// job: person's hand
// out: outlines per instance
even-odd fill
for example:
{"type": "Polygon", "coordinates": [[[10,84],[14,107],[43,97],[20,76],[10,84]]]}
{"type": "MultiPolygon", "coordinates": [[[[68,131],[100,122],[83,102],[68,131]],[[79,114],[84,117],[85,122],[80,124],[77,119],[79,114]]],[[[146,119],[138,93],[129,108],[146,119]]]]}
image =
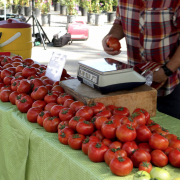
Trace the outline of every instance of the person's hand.
{"type": "Polygon", "coordinates": [[[102,45],[104,49],[105,52],[110,55],[116,55],[120,54],[121,51],[120,50],[118,51],[114,51],[113,48],[108,47],[108,44],[107,46],[106,42],[109,37],[112,37],[112,35],[108,35],[104,37],[102,41],[102,45]]]}
{"type": "Polygon", "coordinates": [[[153,76],[153,81],[159,83],[165,82],[167,79],[168,78],[165,74],[163,69],[161,67],[158,71],[154,71],[153,76]]]}

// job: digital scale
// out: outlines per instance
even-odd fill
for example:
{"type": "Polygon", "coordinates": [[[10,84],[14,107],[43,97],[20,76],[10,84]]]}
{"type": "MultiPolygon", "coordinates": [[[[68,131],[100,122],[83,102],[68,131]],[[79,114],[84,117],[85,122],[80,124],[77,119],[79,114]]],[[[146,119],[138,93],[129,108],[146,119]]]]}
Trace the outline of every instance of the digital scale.
{"type": "Polygon", "coordinates": [[[95,60],[79,61],[78,63],[79,65],[77,75],[78,80],[87,85],[99,91],[103,94],[105,94],[116,91],[123,90],[130,90],[136,87],[143,85],[146,81],[145,77],[141,76],[140,74],[133,70],[133,67],[120,61],[115,60],[110,58],[102,58],[100,59],[95,60]]]}

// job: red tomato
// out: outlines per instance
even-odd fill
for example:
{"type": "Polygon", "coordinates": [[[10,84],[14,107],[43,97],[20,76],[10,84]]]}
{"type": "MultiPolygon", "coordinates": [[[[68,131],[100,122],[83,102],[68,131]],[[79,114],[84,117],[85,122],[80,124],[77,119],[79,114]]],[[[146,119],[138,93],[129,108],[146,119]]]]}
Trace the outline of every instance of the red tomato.
{"type": "Polygon", "coordinates": [[[96,130],[92,135],[98,137],[100,140],[101,142],[104,138],[104,137],[101,132],[100,130],[96,130]]]}
{"type": "Polygon", "coordinates": [[[73,135],[74,133],[74,131],[70,128],[66,128],[62,130],[58,133],[58,138],[61,143],[65,145],[68,145],[68,141],[69,137],[73,135]]]}
{"type": "Polygon", "coordinates": [[[109,147],[111,149],[117,149],[117,148],[121,149],[122,145],[122,143],[118,141],[115,141],[111,143],[109,147]]]}
{"type": "Polygon", "coordinates": [[[173,151],[173,148],[169,146],[163,151],[167,156],[168,156],[171,151],[172,149],[173,151]]]}
{"type": "Polygon", "coordinates": [[[43,127],[43,122],[45,118],[50,117],[51,117],[51,115],[49,111],[43,111],[39,113],[37,117],[37,123],[41,126],[43,127]]]}
{"type": "Polygon", "coordinates": [[[144,109],[138,108],[134,110],[133,113],[138,112],[140,112],[144,114],[145,116],[146,122],[148,122],[150,118],[150,114],[144,109]]]}
{"type": "Polygon", "coordinates": [[[169,146],[173,148],[179,148],[180,150],[180,138],[178,137],[176,137],[178,138],[174,137],[170,139],[169,142],[169,146]]]}
{"type": "Polygon", "coordinates": [[[138,166],[139,168],[139,164],[143,161],[145,161],[150,162],[151,160],[151,156],[149,152],[145,150],[141,149],[136,149],[138,150],[133,151],[133,153],[131,157],[132,163],[133,161],[133,166],[137,168],[138,166]]]}
{"type": "Polygon", "coordinates": [[[123,119],[122,117],[120,121],[122,125],[126,124],[131,125],[135,128],[138,126],[137,121],[134,119],[133,118],[124,116],[123,119]]]}
{"type": "Polygon", "coordinates": [[[0,93],[0,98],[2,102],[9,102],[9,100],[10,102],[9,97],[12,92],[11,90],[7,89],[6,90],[2,90],[0,93]]]}
{"type": "Polygon", "coordinates": [[[108,148],[112,142],[110,139],[104,138],[102,141],[102,143],[106,145],[108,148]]]}
{"type": "Polygon", "coordinates": [[[60,119],[56,117],[48,117],[44,119],[43,124],[44,129],[48,132],[55,133],[59,130],[57,129],[59,122],[60,124],[60,119]]]}
{"type": "Polygon", "coordinates": [[[61,121],[68,121],[74,116],[74,112],[69,108],[63,108],[59,113],[59,117],[61,121]]]}
{"type": "Polygon", "coordinates": [[[65,107],[61,105],[55,105],[51,108],[50,112],[52,116],[57,116],[58,117],[59,116],[59,112],[65,107]]]}
{"type": "Polygon", "coordinates": [[[127,125],[120,125],[122,126],[118,126],[116,130],[116,137],[122,142],[134,141],[136,137],[136,132],[135,128],[131,127],[133,126],[127,125]]]}
{"type": "Polygon", "coordinates": [[[139,165],[139,171],[145,171],[149,173],[150,173],[150,172],[152,169],[152,164],[151,163],[146,161],[142,161],[139,165]]]}
{"type": "Polygon", "coordinates": [[[26,78],[28,78],[28,77],[37,73],[36,68],[28,66],[26,67],[22,70],[22,76],[26,78]]]}
{"type": "Polygon", "coordinates": [[[105,145],[104,144],[104,143],[99,142],[96,142],[92,143],[89,147],[88,152],[88,156],[91,161],[96,162],[103,162],[104,160],[104,155],[108,149],[109,148],[105,145]]]}
{"type": "Polygon", "coordinates": [[[42,80],[39,78],[35,78],[37,79],[31,79],[30,82],[33,92],[37,87],[41,86],[44,86],[42,80]]]}
{"type": "Polygon", "coordinates": [[[150,143],[139,143],[138,145],[138,149],[142,149],[148,151],[150,154],[152,150],[149,144],[150,143]]]}
{"type": "Polygon", "coordinates": [[[112,116],[111,112],[109,110],[105,109],[96,114],[96,116],[103,116],[109,118],[112,116]]]}
{"type": "Polygon", "coordinates": [[[112,121],[106,120],[108,121],[103,122],[101,129],[101,131],[103,135],[104,136],[109,139],[114,139],[116,136],[116,126],[114,122],[112,121]]]}
{"type": "Polygon", "coordinates": [[[93,118],[92,117],[90,121],[95,125],[95,122],[97,118],[95,115],[93,118]]]}
{"type": "Polygon", "coordinates": [[[110,111],[112,114],[113,112],[116,107],[117,106],[112,105],[108,105],[107,107],[106,105],[106,109],[110,111]]]}
{"type": "Polygon", "coordinates": [[[31,67],[40,68],[40,64],[35,63],[31,65],[31,67]]]}
{"type": "Polygon", "coordinates": [[[95,116],[98,112],[103,110],[106,109],[106,108],[104,104],[100,102],[95,102],[97,103],[93,103],[88,106],[91,107],[93,111],[93,112],[95,116]]]}
{"type": "Polygon", "coordinates": [[[76,130],[77,132],[86,136],[87,135],[91,135],[94,131],[94,127],[93,123],[92,123],[89,121],[84,121],[82,122],[78,122],[76,126],[76,130]]]}
{"type": "Polygon", "coordinates": [[[28,121],[33,122],[31,123],[36,123],[37,122],[37,118],[40,112],[41,113],[43,110],[41,108],[37,107],[34,107],[30,108],[27,112],[27,117],[28,121]]]}
{"type": "Polygon", "coordinates": [[[11,58],[6,56],[1,62],[1,65],[4,66],[5,64],[12,63],[12,59],[11,58]]]}
{"type": "Polygon", "coordinates": [[[164,150],[168,147],[169,143],[169,141],[163,136],[159,134],[156,133],[152,134],[152,135],[149,140],[149,144],[152,149],[163,150],[164,150]]]}
{"type": "Polygon", "coordinates": [[[17,91],[17,86],[19,85],[20,81],[21,80],[18,80],[14,81],[11,85],[12,92],[13,91],[17,91]]]}
{"type": "Polygon", "coordinates": [[[12,63],[13,67],[18,67],[16,66],[22,65],[22,62],[14,62],[12,63]]]}
{"type": "Polygon", "coordinates": [[[55,105],[57,105],[57,103],[50,103],[46,104],[46,105],[44,109],[45,111],[49,111],[50,112],[52,107],[55,105]]]}
{"type": "Polygon", "coordinates": [[[3,85],[5,86],[1,87],[0,92],[2,92],[4,90],[12,90],[10,85],[3,85]]]}
{"type": "Polygon", "coordinates": [[[180,168],[180,149],[178,148],[173,148],[175,149],[171,150],[168,157],[169,157],[169,160],[170,164],[174,166],[175,167],[180,168]]]}
{"type": "Polygon", "coordinates": [[[8,76],[11,76],[13,73],[9,70],[5,69],[1,71],[1,78],[3,79],[8,76]]]}
{"type": "Polygon", "coordinates": [[[9,96],[9,101],[14,105],[15,105],[15,101],[17,96],[18,95],[20,94],[16,91],[13,91],[9,96]]]}
{"type": "Polygon", "coordinates": [[[46,105],[46,102],[42,100],[38,100],[34,102],[33,101],[32,107],[38,107],[42,109],[43,111],[46,105]]]}
{"type": "Polygon", "coordinates": [[[104,157],[104,159],[107,165],[109,166],[110,163],[113,158],[115,158],[115,151],[116,153],[117,149],[109,149],[105,152],[104,157]]]}
{"type": "Polygon", "coordinates": [[[126,116],[118,114],[114,115],[112,115],[111,118],[111,120],[118,120],[120,123],[121,119],[125,118],[123,117],[127,117],[126,116]]]}
{"type": "Polygon", "coordinates": [[[66,99],[63,105],[65,105],[63,106],[69,108],[70,106],[74,101],[73,99],[66,99]]]}
{"type": "Polygon", "coordinates": [[[83,140],[82,145],[82,150],[84,153],[84,154],[88,155],[88,149],[91,143],[92,144],[94,142],[99,142],[100,141],[99,138],[98,138],[95,136],[89,136],[91,137],[87,137],[87,138],[83,140]]]}
{"type": "Polygon", "coordinates": [[[23,64],[28,65],[26,66],[30,66],[35,63],[34,62],[31,58],[30,58],[25,59],[23,60],[23,64]]]}
{"type": "Polygon", "coordinates": [[[19,82],[21,81],[20,80],[24,79],[22,76],[18,75],[19,76],[15,76],[11,81],[11,85],[15,82],[17,82],[15,81],[19,82]],[[19,80],[20,81],[16,81],[18,80],[19,80]]]}
{"type": "Polygon", "coordinates": [[[126,142],[122,145],[122,149],[126,151],[129,158],[130,156],[131,158],[131,154],[132,155],[134,150],[137,149],[138,149],[138,147],[135,141],[130,141],[132,142],[126,142]]]}
{"type": "Polygon", "coordinates": [[[157,128],[162,126],[158,125],[160,124],[154,123],[150,123],[152,124],[148,124],[147,126],[150,130],[152,132],[157,128]]]}
{"type": "Polygon", "coordinates": [[[123,157],[127,157],[127,152],[125,150],[121,149],[118,148],[116,152],[115,153],[115,158],[123,157]]]}
{"type": "Polygon", "coordinates": [[[48,91],[46,87],[44,86],[40,86],[36,88],[35,88],[33,92],[31,93],[31,97],[35,100],[44,100],[44,98],[48,93],[48,91]]]}
{"type": "Polygon", "coordinates": [[[101,128],[104,122],[109,120],[105,117],[103,116],[99,116],[101,117],[97,117],[97,119],[95,121],[95,125],[98,130],[101,130],[101,128]]]}
{"type": "Polygon", "coordinates": [[[27,79],[23,79],[23,81],[22,79],[17,87],[17,92],[20,93],[29,93],[31,90],[31,86],[27,79]]]}
{"type": "Polygon", "coordinates": [[[118,39],[114,37],[109,37],[106,42],[106,43],[109,47],[113,48],[114,51],[119,51],[121,47],[120,43],[118,39]]]}
{"type": "Polygon", "coordinates": [[[69,127],[76,131],[76,125],[79,123],[77,122],[82,122],[86,120],[82,117],[78,116],[75,116],[71,118],[69,122],[69,127]]]}
{"type": "Polygon", "coordinates": [[[30,76],[26,79],[30,80],[37,79],[39,78],[39,76],[35,74],[30,76]]]}
{"type": "Polygon", "coordinates": [[[23,64],[21,64],[17,66],[16,69],[16,74],[18,72],[22,72],[22,70],[27,66],[23,64]]]}
{"type": "Polygon", "coordinates": [[[20,59],[22,61],[23,60],[22,56],[16,55],[17,56],[13,56],[12,59],[13,61],[17,61],[15,60],[20,59]]]}
{"type": "Polygon", "coordinates": [[[131,160],[127,157],[118,157],[120,158],[116,158],[112,159],[109,165],[110,168],[113,174],[120,176],[125,176],[131,173],[131,172],[133,168],[133,164],[131,160]]]}
{"type": "Polygon", "coordinates": [[[162,127],[158,127],[160,128],[156,128],[153,132],[153,133],[157,133],[163,135],[164,136],[168,134],[170,134],[168,130],[162,127]]]}
{"type": "Polygon", "coordinates": [[[51,92],[49,92],[46,96],[45,94],[44,101],[47,103],[56,103],[57,101],[58,96],[54,94],[51,92]]]}
{"type": "Polygon", "coordinates": [[[81,108],[84,106],[85,106],[83,102],[77,101],[73,101],[75,102],[71,103],[70,108],[72,111],[76,112],[81,108]]]}
{"type": "Polygon", "coordinates": [[[87,106],[85,106],[81,108],[76,112],[76,116],[80,116],[85,118],[87,120],[85,121],[90,121],[91,117],[92,119],[93,113],[93,112],[91,108],[87,106]]]}
{"type": "Polygon", "coordinates": [[[159,150],[155,150],[151,152],[151,162],[155,165],[159,167],[163,167],[167,165],[168,161],[168,157],[167,156],[163,151],[159,150]]]}
{"type": "Polygon", "coordinates": [[[136,112],[131,115],[131,118],[135,120],[136,121],[138,125],[145,125],[146,123],[146,119],[144,114],[139,111],[140,112],[136,112]]]}
{"type": "Polygon", "coordinates": [[[150,130],[148,129],[146,125],[139,125],[136,129],[137,136],[136,137],[138,141],[143,142],[149,142],[149,140],[152,134],[150,130]]]}
{"type": "MultiPolygon", "coordinates": [[[[69,128],[73,130],[74,131],[73,129],[69,127],[68,121],[63,121],[59,123],[58,128],[58,134],[63,130],[66,128],[69,128]]],[[[73,132],[73,134],[74,134],[74,133],[73,132]]]]}
{"type": "Polygon", "coordinates": [[[55,82],[50,79],[44,79],[43,82],[44,85],[49,85],[47,84],[53,85],[54,83],[55,82]]]}
{"type": "Polygon", "coordinates": [[[19,100],[23,97],[27,95],[28,94],[22,93],[18,95],[17,95],[15,99],[15,103],[16,107],[17,105],[18,100],[19,100]]]}
{"type": "Polygon", "coordinates": [[[11,80],[12,80],[14,76],[10,75],[11,76],[6,76],[3,81],[4,81],[4,84],[7,85],[11,85],[11,80]]]}
{"type": "Polygon", "coordinates": [[[166,139],[167,137],[168,141],[173,137],[177,138],[177,136],[173,134],[166,134],[165,137],[166,139]]]}
{"type": "MultiPolygon", "coordinates": [[[[64,89],[59,85],[55,85],[55,87],[53,83],[52,91],[57,91],[61,93],[64,93],[64,89]]],[[[70,97],[69,99],[71,99],[70,97]]]]}
{"type": "Polygon", "coordinates": [[[5,64],[2,68],[5,69],[10,68],[8,67],[12,67],[14,66],[10,63],[5,64]]]}
{"type": "Polygon", "coordinates": [[[128,117],[130,114],[129,110],[125,107],[118,107],[114,109],[113,114],[115,115],[116,114],[123,115],[128,117]]]}
{"type": "Polygon", "coordinates": [[[70,136],[69,135],[68,142],[69,146],[73,149],[78,150],[82,149],[82,142],[85,138],[85,136],[81,134],[74,134],[70,136]]]}

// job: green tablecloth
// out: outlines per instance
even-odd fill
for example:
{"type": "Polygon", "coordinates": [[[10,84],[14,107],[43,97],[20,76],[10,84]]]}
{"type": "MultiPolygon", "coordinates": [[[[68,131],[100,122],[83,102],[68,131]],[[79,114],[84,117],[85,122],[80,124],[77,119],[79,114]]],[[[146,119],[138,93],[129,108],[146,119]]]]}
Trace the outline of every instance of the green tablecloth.
{"type": "MultiPolygon", "coordinates": [[[[15,106],[10,103],[4,103],[0,102],[0,180],[62,180],[76,180],[78,179],[83,180],[87,179],[88,180],[117,180],[115,179],[129,180],[133,179],[133,174],[139,169],[134,168],[130,175],[124,177],[120,177],[113,175],[108,167],[105,162],[99,163],[94,163],[89,160],[87,156],[83,154],[82,150],[74,150],[69,147],[62,144],[58,141],[58,137],[57,133],[48,133],[41,127],[36,123],[31,123],[27,120],[26,115],[19,112],[15,106]]],[[[180,127],[180,121],[176,119],[161,113],[157,112],[157,116],[151,119],[163,126],[165,128],[169,129],[170,132],[180,136],[180,132],[178,127],[180,127]]],[[[172,167],[170,164],[165,167],[170,173],[173,180],[176,177],[180,177],[180,169],[172,167]]]]}

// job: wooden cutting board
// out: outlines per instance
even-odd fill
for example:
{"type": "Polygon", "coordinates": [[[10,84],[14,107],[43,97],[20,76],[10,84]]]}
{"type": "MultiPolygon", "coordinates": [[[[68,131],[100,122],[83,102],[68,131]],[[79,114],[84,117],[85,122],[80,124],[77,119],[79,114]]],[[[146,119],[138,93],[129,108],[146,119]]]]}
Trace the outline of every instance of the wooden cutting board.
{"type": "Polygon", "coordinates": [[[155,116],[156,115],[157,97],[157,91],[153,88],[150,87],[146,85],[143,85],[133,89],[133,90],[118,91],[107,94],[106,95],[102,94],[98,91],[82,83],[77,79],[71,79],[69,80],[62,81],[61,80],[60,85],[64,88],[65,92],[73,96],[77,101],[81,101],[86,105],[88,105],[94,102],[101,102],[105,104],[105,106],[110,105],[114,105],[118,107],[120,106],[128,108],[131,114],[137,108],[142,108],[148,111],[149,112],[151,117],[155,116]]]}

